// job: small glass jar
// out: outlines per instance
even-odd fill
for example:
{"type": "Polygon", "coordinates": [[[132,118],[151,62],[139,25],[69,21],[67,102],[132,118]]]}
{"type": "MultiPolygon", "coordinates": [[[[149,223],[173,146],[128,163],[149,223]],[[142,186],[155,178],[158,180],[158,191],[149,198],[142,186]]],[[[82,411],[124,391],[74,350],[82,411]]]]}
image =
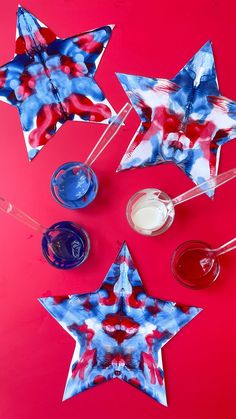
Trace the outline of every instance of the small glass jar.
{"type": "Polygon", "coordinates": [[[42,252],[47,261],[53,266],[60,269],[69,269],[74,268],[82,264],[88,257],[90,249],[90,240],[86,231],[79,225],[69,221],[61,221],[54,224],[45,231],[42,238],[42,252]]]}
{"type": "Polygon", "coordinates": [[[70,162],[64,164],[57,168],[53,175],[51,179],[51,191],[53,196],[58,203],[67,208],[72,209],[76,209],[83,208],[90,204],[95,198],[97,194],[98,188],[98,180],[96,175],[92,169],[87,165],[83,163],[77,162],[70,162]]]}
{"type": "Polygon", "coordinates": [[[160,190],[152,188],[148,188],[139,191],[131,197],[127,205],[126,213],[127,219],[131,227],[140,234],[151,236],[162,234],[164,232],[170,227],[174,219],[175,212],[173,203],[171,199],[167,194],[160,190]]]}
{"type": "Polygon", "coordinates": [[[220,270],[220,265],[216,254],[208,244],[202,241],[191,240],[183,243],[177,247],[172,257],[171,266],[172,272],[176,280],[185,286],[194,289],[201,289],[210,286],[218,277],[220,270]]]}

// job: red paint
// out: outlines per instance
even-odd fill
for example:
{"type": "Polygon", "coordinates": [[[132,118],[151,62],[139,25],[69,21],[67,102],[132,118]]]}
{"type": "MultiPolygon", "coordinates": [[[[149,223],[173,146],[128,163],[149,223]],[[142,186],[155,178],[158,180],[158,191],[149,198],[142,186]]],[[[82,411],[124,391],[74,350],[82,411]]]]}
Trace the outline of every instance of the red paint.
{"type": "Polygon", "coordinates": [[[71,94],[70,97],[65,99],[64,104],[67,112],[73,114],[79,115],[81,118],[85,117],[89,114],[91,115],[90,116],[89,120],[99,122],[110,117],[111,116],[111,112],[108,106],[105,105],[101,103],[102,104],[93,104],[93,102],[89,99],[88,98],[78,94],[71,94]]]}
{"type": "Polygon", "coordinates": [[[144,292],[143,286],[137,286],[133,288],[133,291],[131,295],[129,296],[128,297],[128,303],[131,307],[136,308],[140,308],[144,306],[145,302],[138,299],[139,295],[143,294],[144,292]]]}
{"type": "Polygon", "coordinates": [[[120,264],[124,263],[128,264],[131,269],[133,267],[133,263],[124,256],[126,255],[119,255],[121,256],[117,258],[117,263],[120,264]]]}
{"type": "Polygon", "coordinates": [[[99,54],[101,51],[103,47],[103,45],[102,44],[95,41],[94,40],[92,35],[88,34],[83,34],[85,35],[80,36],[77,42],[80,48],[89,53],[95,53],[99,54]]]}
{"type": "Polygon", "coordinates": [[[211,144],[211,149],[215,148],[215,150],[218,146],[218,144],[217,143],[224,139],[230,132],[230,129],[226,130],[227,129],[221,129],[217,131],[216,135],[215,135],[211,144]]]}
{"type": "Polygon", "coordinates": [[[0,88],[4,87],[6,79],[6,71],[0,71],[0,88]]]}
{"type": "Polygon", "coordinates": [[[94,383],[95,385],[100,384],[106,381],[106,378],[105,377],[101,375],[97,375],[94,379],[94,383]]]}
{"type": "Polygon", "coordinates": [[[65,56],[60,57],[61,65],[60,69],[67,74],[69,74],[73,77],[84,76],[84,74],[82,66],[81,66],[75,62],[69,57],[65,56]]]}
{"type": "Polygon", "coordinates": [[[46,144],[51,137],[50,131],[54,131],[58,121],[62,116],[61,110],[58,104],[52,105],[44,105],[38,113],[36,122],[37,126],[30,134],[29,138],[29,142],[32,147],[36,147],[40,145],[46,144]]]}
{"type": "Polygon", "coordinates": [[[54,296],[53,299],[55,304],[59,304],[67,300],[68,298],[67,294],[66,296],[54,296]]]}
{"type": "Polygon", "coordinates": [[[100,304],[105,305],[112,305],[117,301],[117,297],[113,291],[113,285],[109,284],[105,284],[99,289],[101,290],[100,303],[100,304]],[[105,298],[103,295],[104,291],[107,295],[105,298]]]}
{"type": "Polygon", "coordinates": [[[178,308],[184,313],[188,313],[189,311],[189,306],[182,305],[178,304],[177,304],[174,306],[178,308]]]}
{"type": "MultiPolygon", "coordinates": [[[[16,54],[23,54],[30,50],[34,45],[31,38],[28,36],[19,36],[16,40],[15,50],[16,54]]],[[[55,33],[48,28],[40,28],[36,35],[37,35],[40,40],[41,44],[46,46],[48,45],[56,39],[56,37],[55,33]]]]}
{"type": "Polygon", "coordinates": [[[44,105],[38,113],[36,121],[37,128],[34,129],[30,134],[29,138],[29,142],[32,147],[36,147],[40,145],[46,144],[51,137],[52,136],[51,132],[55,131],[56,124],[61,121],[65,121],[66,115],[73,114],[79,115],[82,119],[87,117],[87,115],[90,115],[89,120],[96,122],[103,121],[111,116],[111,112],[108,106],[99,103],[95,104],[89,99],[81,95],[73,94],[66,98],[65,101],[60,104],[44,105]]]}
{"type": "Polygon", "coordinates": [[[140,381],[136,378],[131,378],[133,379],[129,379],[128,382],[129,383],[134,386],[136,387],[140,387],[140,381]]]}
{"type": "Polygon", "coordinates": [[[215,279],[216,274],[218,270],[218,264],[216,259],[209,250],[199,249],[190,249],[180,255],[174,266],[175,271],[180,280],[182,280],[184,284],[197,288],[206,287],[210,285],[215,279]]]}
{"type": "Polygon", "coordinates": [[[159,385],[163,385],[163,379],[158,368],[157,366],[156,368],[156,363],[154,359],[151,354],[148,354],[144,352],[142,352],[141,359],[141,367],[145,375],[145,367],[147,367],[149,371],[150,375],[150,380],[151,384],[156,384],[157,380],[159,384],[159,385]]]}
{"type": "Polygon", "coordinates": [[[26,49],[26,46],[25,41],[23,36],[19,36],[16,40],[15,49],[15,53],[18,54],[24,54],[26,49]]]}
{"type": "Polygon", "coordinates": [[[45,42],[45,44],[49,45],[52,42],[56,39],[56,35],[55,34],[51,29],[47,28],[43,28],[45,27],[39,29],[40,35],[44,38],[45,42]]]}
{"type": "Polygon", "coordinates": [[[145,339],[146,339],[147,345],[148,345],[150,350],[151,350],[153,343],[154,340],[156,339],[160,339],[165,336],[166,332],[159,332],[158,330],[154,330],[152,334],[148,334],[145,339]]]}
{"type": "Polygon", "coordinates": [[[31,95],[35,87],[36,82],[34,77],[29,74],[31,73],[25,72],[21,75],[20,80],[20,85],[18,88],[18,95],[20,95],[22,99],[23,100],[24,100],[29,96],[31,95]]]}
{"type": "Polygon", "coordinates": [[[74,330],[82,334],[85,334],[86,336],[86,344],[88,348],[90,345],[90,343],[94,336],[94,331],[88,327],[89,326],[85,323],[79,326],[77,324],[73,323],[69,328],[72,332],[74,330]]]}
{"type": "MultiPolygon", "coordinates": [[[[122,354],[118,354],[113,358],[112,363],[112,364],[115,369],[119,369],[118,368],[122,370],[124,368],[125,364],[124,358],[120,355],[122,354]]],[[[121,374],[116,374],[119,375],[121,374]]],[[[122,343],[121,341],[120,343],[122,343]]]]}
{"type": "Polygon", "coordinates": [[[92,306],[88,299],[83,303],[83,307],[84,307],[86,311],[90,311],[92,307],[92,306]]]}
{"type": "MultiPolygon", "coordinates": [[[[168,135],[175,132],[176,138],[169,142],[169,146],[174,148],[176,150],[183,150],[187,147],[184,142],[188,139],[189,143],[188,147],[193,148],[196,142],[200,137],[202,141],[202,150],[207,159],[209,155],[209,141],[215,129],[215,125],[211,122],[205,122],[203,123],[196,121],[190,119],[184,128],[182,125],[183,114],[174,114],[170,112],[163,106],[158,106],[156,109],[151,121],[146,122],[142,124],[144,131],[136,136],[135,144],[133,144],[133,148],[142,141],[149,138],[159,132],[160,132],[163,137],[164,141],[169,141],[168,135]]],[[[146,107],[145,111],[146,117],[151,112],[151,108],[146,107]]],[[[141,106],[142,108],[142,101],[141,106]]]]}
{"type": "Polygon", "coordinates": [[[125,342],[123,341],[132,337],[138,332],[139,328],[139,324],[132,319],[132,318],[127,316],[114,314],[115,315],[109,314],[108,314],[103,321],[102,324],[104,332],[115,339],[116,340],[118,344],[125,342]],[[119,327],[119,329],[116,328],[119,327]]]}
{"type": "Polygon", "coordinates": [[[87,376],[90,369],[95,363],[96,359],[96,349],[89,349],[85,351],[85,352],[78,363],[72,372],[72,377],[74,377],[74,378],[78,375],[81,380],[85,379],[86,375],[87,376]]]}
{"type": "Polygon", "coordinates": [[[157,303],[153,304],[155,305],[148,306],[146,307],[149,312],[151,313],[151,315],[155,317],[158,313],[160,310],[160,308],[159,308],[157,303]]]}

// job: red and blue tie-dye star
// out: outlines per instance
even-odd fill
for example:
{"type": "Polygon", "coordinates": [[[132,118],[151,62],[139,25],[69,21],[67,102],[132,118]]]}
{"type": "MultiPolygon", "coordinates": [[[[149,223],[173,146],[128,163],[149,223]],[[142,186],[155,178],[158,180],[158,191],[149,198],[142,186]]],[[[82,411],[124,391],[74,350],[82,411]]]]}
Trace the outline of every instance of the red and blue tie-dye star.
{"type": "Polygon", "coordinates": [[[46,309],[75,340],[76,344],[64,393],[65,400],[89,388],[114,378],[121,379],[145,392],[159,402],[166,405],[166,395],[162,363],[161,348],[177,333],[202,310],[195,307],[177,305],[173,302],[160,300],[147,295],[140,278],[131,258],[127,245],[124,244],[101,286],[97,292],[80,295],[67,295],[60,297],[46,297],[38,299],[46,309]]]}
{"type": "MultiPolygon", "coordinates": [[[[217,174],[221,145],[236,137],[236,103],[230,100],[220,96],[217,79],[211,43],[207,42],[172,80],[149,78],[124,74],[116,74],[141,120],[141,124],[130,144],[117,171],[142,166],[148,166],[166,162],[175,162],[197,185],[217,174]]],[[[213,197],[214,190],[207,194],[213,197]]]]}
{"type": "Polygon", "coordinates": [[[15,56],[13,60],[0,68],[0,99],[17,107],[19,111],[29,158],[31,160],[56,132],[64,122],[68,120],[109,123],[110,118],[116,114],[95,81],[93,77],[112,32],[112,25],[103,27],[65,39],[60,39],[48,28],[26,10],[19,6],[17,16],[17,34],[15,56]]]}

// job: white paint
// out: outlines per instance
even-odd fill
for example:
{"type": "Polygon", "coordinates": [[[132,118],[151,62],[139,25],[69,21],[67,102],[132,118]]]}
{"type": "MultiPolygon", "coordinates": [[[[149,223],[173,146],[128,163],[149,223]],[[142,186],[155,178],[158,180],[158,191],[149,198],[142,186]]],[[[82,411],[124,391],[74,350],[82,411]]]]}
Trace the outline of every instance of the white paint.
{"type": "Polygon", "coordinates": [[[164,106],[168,106],[169,102],[169,93],[167,90],[166,92],[159,90],[158,86],[158,82],[153,88],[154,89],[141,90],[143,89],[135,89],[134,94],[140,97],[144,100],[145,104],[154,109],[158,106],[160,105],[164,106]]]}
{"type": "MultiPolygon", "coordinates": [[[[144,141],[139,144],[132,152],[129,151],[130,147],[134,141],[137,135],[137,131],[133,137],[129,145],[126,153],[122,159],[121,163],[121,167],[122,166],[137,159],[138,163],[137,165],[141,165],[143,163],[147,161],[145,160],[151,159],[153,151],[153,147],[150,141],[144,141]]],[[[142,124],[141,123],[138,129],[139,130],[142,124]]]]}
{"type": "Polygon", "coordinates": [[[167,210],[165,204],[159,201],[160,202],[155,202],[155,204],[150,204],[138,209],[132,213],[131,217],[133,222],[136,227],[146,230],[156,230],[162,227],[164,224],[166,220],[167,216],[167,210]]]}

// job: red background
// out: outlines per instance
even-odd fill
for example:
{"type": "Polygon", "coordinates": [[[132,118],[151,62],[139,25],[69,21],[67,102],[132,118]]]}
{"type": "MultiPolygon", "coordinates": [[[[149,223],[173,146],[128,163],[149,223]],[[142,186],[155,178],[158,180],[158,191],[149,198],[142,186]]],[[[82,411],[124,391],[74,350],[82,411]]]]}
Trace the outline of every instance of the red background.
{"type": "MultiPolygon", "coordinates": [[[[214,202],[205,196],[177,207],[175,224],[161,237],[150,238],[139,236],[128,227],[125,216],[126,203],[130,196],[139,189],[147,187],[159,187],[174,197],[193,185],[180,169],[171,164],[115,174],[115,170],[140,121],[133,110],[125,126],[94,166],[100,182],[100,189],[97,199],[86,209],[77,212],[63,209],[51,197],[49,187],[50,177],[55,168],[64,162],[74,160],[83,161],[103,131],[105,125],[74,122],[66,123],[32,163],[28,162],[19,116],[16,109],[1,102],[0,107],[0,193],[47,226],[59,220],[68,219],[83,224],[91,236],[91,253],[86,263],[76,270],[65,272],[54,269],[43,259],[40,246],[40,236],[4,214],[0,214],[1,243],[0,262],[0,416],[6,419],[42,419],[78,417],[104,419],[132,418],[187,419],[235,419],[235,325],[236,265],[234,252],[223,256],[221,275],[211,288],[201,291],[189,290],[176,283],[171,274],[170,261],[172,253],[178,244],[188,239],[202,239],[216,247],[235,236],[235,211],[236,205],[235,180],[218,189],[214,202]],[[203,312],[164,347],[163,354],[169,408],[162,406],[146,395],[125,383],[115,380],[83,393],[62,403],[62,396],[74,347],[74,341],[54,320],[37,301],[38,296],[89,292],[98,288],[115,257],[124,238],[128,244],[147,291],[154,296],[204,308],[203,312]]],[[[184,0],[164,2],[153,0],[92,0],[85,2],[81,0],[25,0],[23,5],[60,36],[65,37],[106,24],[115,23],[116,28],[98,69],[96,79],[117,111],[123,106],[127,99],[115,75],[115,71],[154,77],[172,78],[192,56],[208,39],[212,39],[221,93],[229,98],[236,99],[235,71],[236,64],[235,43],[235,14],[233,1],[201,0],[194,2],[184,0]]],[[[1,2],[0,27],[0,62],[3,64],[13,58],[17,1],[1,2]]],[[[235,166],[236,140],[222,147],[220,173],[235,166]]]]}

